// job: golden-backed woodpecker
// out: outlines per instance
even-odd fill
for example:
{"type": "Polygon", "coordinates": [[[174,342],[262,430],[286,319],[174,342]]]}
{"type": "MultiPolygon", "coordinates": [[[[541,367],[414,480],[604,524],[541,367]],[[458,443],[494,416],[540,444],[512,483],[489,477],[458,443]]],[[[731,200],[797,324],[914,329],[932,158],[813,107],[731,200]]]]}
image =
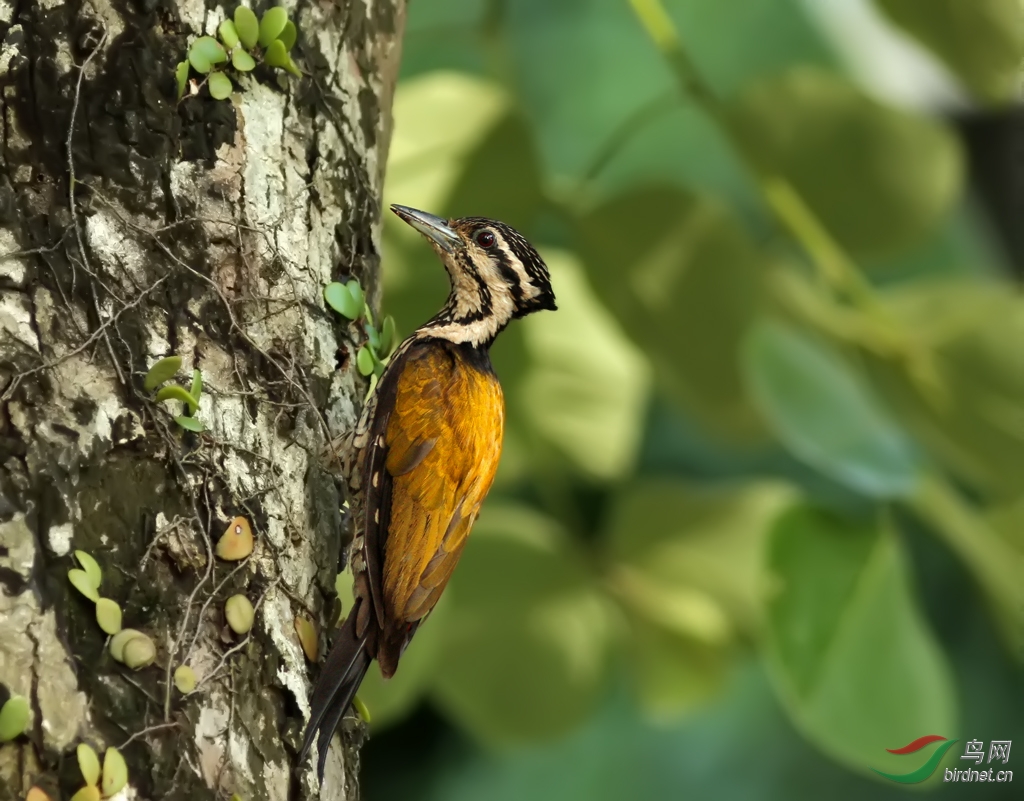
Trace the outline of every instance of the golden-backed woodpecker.
{"type": "Polygon", "coordinates": [[[489,347],[510,321],[540,310],[556,308],[548,270],[535,249],[517,232],[499,221],[476,217],[447,220],[411,208],[394,205],[393,212],[427,238],[448,272],[452,289],[442,310],[408,337],[393,354],[365,408],[354,438],[360,453],[363,511],[352,547],[351,563],[355,580],[355,603],[338,633],[313,690],[300,761],[304,760],[315,738],[319,750],[318,773],[321,782],[330,740],[374,658],[386,679],[395,673],[401,656],[416,631],[437,602],[453,572],[496,473],[502,445],[504,422],[504,396],[489,359],[489,347]]]}

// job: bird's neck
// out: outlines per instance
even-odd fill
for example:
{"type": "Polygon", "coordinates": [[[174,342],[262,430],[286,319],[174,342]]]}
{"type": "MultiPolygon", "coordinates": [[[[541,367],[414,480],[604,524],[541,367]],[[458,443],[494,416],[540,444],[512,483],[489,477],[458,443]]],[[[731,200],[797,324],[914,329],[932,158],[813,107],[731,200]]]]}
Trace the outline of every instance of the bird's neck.
{"type": "Polygon", "coordinates": [[[512,300],[503,293],[499,295],[492,293],[483,284],[476,284],[471,287],[453,288],[442,310],[420,329],[426,336],[447,340],[456,344],[468,344],[486,351],[513,316],[512,300]]]}

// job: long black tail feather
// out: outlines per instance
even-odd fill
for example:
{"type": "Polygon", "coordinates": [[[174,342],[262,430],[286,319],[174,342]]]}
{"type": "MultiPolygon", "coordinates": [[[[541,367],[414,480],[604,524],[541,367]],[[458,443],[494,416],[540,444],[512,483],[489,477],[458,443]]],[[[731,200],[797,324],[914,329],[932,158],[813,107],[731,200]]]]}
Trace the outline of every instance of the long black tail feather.
{"type": "Polygon", "coordinates": [[[336,728],[352,701],[372,660],[368,647],[367,636],[357,637],[355,631],[356,615],[353,609],[340,629],[321,671],[310,700],[310,714],[299,759],[300,763],[304,761],[315,738],[318,744],[318,780],[322,783],[328,748],[336,728]]]}

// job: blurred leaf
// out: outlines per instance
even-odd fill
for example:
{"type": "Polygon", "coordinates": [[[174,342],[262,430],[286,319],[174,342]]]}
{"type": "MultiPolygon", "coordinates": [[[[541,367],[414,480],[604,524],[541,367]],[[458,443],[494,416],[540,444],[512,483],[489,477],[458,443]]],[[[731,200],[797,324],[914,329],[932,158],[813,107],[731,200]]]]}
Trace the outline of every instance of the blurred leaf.
{"type": "Polygon", "coordinates": [[[736,628],[749,636],[757,635],[761,624],[763,589],[762,570],[765,538],[779,512],[794,499],[793,490],[783,484],[765,483],[707,489],[673,479],[646,479],[622,490],[613,501],[606,528],[607,558],[613,566],[613,581],[622,581],[621,567],[627,568],[624,598],[629,602],[631,594],[637,611],[644,611],[639,582],[662,588],[665,594],[656,605],[649,606],[645,614],[667,628],[710,643],[722,643],[731,638],[736,628]]]}
{"type": "Polygon", "coordinates": [[[773,320],[762,320],[751,332],[744,347],[744,370],[750,390],[764,416],[772,422],[777,434],[793,454],[856,491],[876,497],[892,498],[910,495],[920,478],[922,463],[911,442],[875,398],[868,385],[859,380],[837,353],[792,327],[773,320]]]}
{"type": "Polygon", "coordinates": [[[730,112],[735,131],[764,171],[786,178],[841,244],[855,253],[879,254],[903,248],[922,238],[940,222],[961,190],[963,163],[956,138],[945,128],[925,118],[882,105],[841,78],[815,68],[802,67],[752,83],[736,100],[730,112]]]}
{"type": "Polygon", "coordinates": [[[865,771],[870,767],[905,773],[907,766],[884,750],[899,747],[928,732],[956,736],[958,713],[951,669],[918,609],[907,576],[905,557],[893,533],[877,523],[853,523],[810,508],[798,508],[782,516],[772,534],[768,563],[778,584],[778,593],[769,605],[769,636],[767,644],[769,667],[793,718],[806,735],[823,750],[856,770],[865,771]]]}
{"type": "Polygon", "coordinates": [[[448,592],[452,597],[432,693],[436,701],[453,719],[479,739],[492,744],[512,744],[553,737],[571,729],[591,713],[605,686],[610,621],[608,607],[566,536],[554,522],[525,507],[489,503],[474,530],[448,592]]]}
{"type": "Polygon", "coordinates": [[[639,615],[629,613],[629,664],[634,676],[636,692],[643,709],[653,719],[663,723],[677,719],[698,705],[706,702],[720,692],[727,678],[733,657],[729,649],[686,637],[662,627],[639,615]]]}
{"type": "Polygon", "coordinates": [[[441,213],[453,216],[484,216],[499,220],[520,229],[529,225],[542,198],[541,175],[531,129],[519,113],[511,112],[499,118],[476,147],[467,153],[458,178],[441,207],[441,213]]]}
{"type": "Polygon", "coordinates": [[[1021,63],[1024,53],[1024,22],[1018,0],[875,0],[879,7],[895,22],[946,62],[977,95],[990,102],[1009,102],[1018,95],[1021,63]]]}
{"type": "MultiPolygon", "coordinates": [[[[389,153],[387,184],[385,188],[385,204],[398,203],[438,214],[461,175],[468,157],[509,112],[511,105],[508,96],[494,83],[455,72],[442,71],[424,75],[401,83],[396,92],[394,103],[395,130],[389,153]]],[[[391,232],[399,241],[410,242],[421,238],[409,227],[394,219],[391,232]]],[[[496,195],[506,187],[494,187],[496,195]]]]}
{"type": "MultiPolygon", "coordinates": [[[[1020,663],[1024,663],[1024,573],[1024,551],[1018,550],[1014,542],[1003,533],[991,527],[982,512],[961,496],[960,492],[941,476],[929,475],[909,504],[920,517],[929,523],[933,533],[945,543],[968,569],[985,594],[1001,636],[1011,655],[1020,663]]],[[[1009,518],[996,516],[995,521],[1005,526],[1009,518]]]]}
{"type": "Polygon", "coordinates": [[[506,6],[503,31],[509,59],[505,67],[512,75],[535,129],[549,168],[557,174],[580,175],[613,130],[639,108],[672,89],[674,85],[659,56],[633,21],[627,2],[552,3],[545,0],[519,0],[506,6]]]}
{"type": "Polygon", "coordinates": [[[741,440],[762,437],[764,428],[744,392],[738,367],[738,346],[762,299],[761,262],[749,241],[724,209],[709,200],[668,188],[633,191],[615,198],[581,219],[579,231],[580,246],[595,289],[629,334],[649,354],[657,376],[672,395],[724,437],[741,440]]]}
{"type": "Polygon", "coordinates": [[[962,479],[997,497],[1010,498],[1020,495],[1024,473],[1024,345],[1024,301],[1005,284],[953,281],[945,282],[918,282],[886,291],[883,299],[896,318],[934,351],[942,392],[936,400],[922,397],[904,364],[866,353],[872,376],[911,430],[932,453],[962,479]]]}
{"type": "Polygon", "coordinates": [[[624,337],[616,322],[594,296],[576,259],[567,252],[544,251],[543,256],[550,270],[559,308],[555,314],[539,314],[526,319],[523,325],[532,366],[524,384],[525,406],[535,427],[572,458],[582,470],[604,480],[619,477],[630,468],[640,438],[651,374],[643,354],[624,337]]]}
{"type": "MultiPolygon", "coordinates": [[[[371,727],[374,732],[383,730],[398,722],[411,711],[424,694],[436,670],[449,603],[449,594],[445,592],[425,622],[421,624],[401,658],[398,669],[391,679],[384,680],[375,661],[371,667],[359,689],[359,695],[371,713],[371,727]]],[[[344,614],[348,614],[354,604],[352,572],[350,567],[337,576],[336,589],[344,614]]]]}
{"type": "MultiPolygon", "coordinates": [[[[661,102],[669,110],[682,104],[670,72],[635,20],[628,3],[617,0],[554,2],[547,0],[520,0],[502,5],[501,37],[493,46],[504,58],[498,64],[517,91],[534,128],[547,168],[554,176],[580,178],[590,169],[614,133],[645,107],[661,102]]],[[[807,20],[800,3],[789,0],[672,0],[665,5],[677,22],[696,61],[715,89],[726,93],[767,69],[799,62],[831,63],[825,41],[807,20]]],[[[671,131],[682,137],[666,148],[631,148],[617,180],[604,184],[619,191],[638,173],[646,170],[663,183],[668,173],[682,181],[696,174],[723,188],[744,193],[733,167],[736,162],[715,131],[710,131],[699,115],[691,114],[671,131]]],[[[646,125],[635,128],[641,136],[646,125]]]]}
{"type": "Polygon", "coordinates": [[[1016,550],[1024,556],[1024,494],[1013,501],[995,506],[989,509],[986,516],[987,521],[993,530],[1016,550]]]}

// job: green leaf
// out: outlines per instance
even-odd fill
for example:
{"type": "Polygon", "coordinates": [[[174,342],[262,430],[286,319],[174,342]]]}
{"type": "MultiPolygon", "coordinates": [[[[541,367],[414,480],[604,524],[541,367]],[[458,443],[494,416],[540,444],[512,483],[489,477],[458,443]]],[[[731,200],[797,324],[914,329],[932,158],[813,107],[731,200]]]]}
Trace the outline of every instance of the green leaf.
{"type": "Polygon", "coordinates": [[[856,491],[880,498],[906,497],[914,491],[922,471],[922,461],[902,429],[898,427],[872,393],[870,387],[853,374],[837,353],[791,326],[772,320],[762,320],[751,332],[744,347],[743,366],[749,388],[764,416],[771,422],[777,435],[793,454],[856,491]]]}
{"type": "Polygon", "coordinates": [[[201,372],[197,369],[194,369],[193,376],[189,393],[194,399],[197,405],[201,397],[203,386],[203,381],[201,372]]]}
{"type": "Polygon", "coordinates": [[[120,792],[128,782],[128,770],[125,760],[118,749],[111,747],[106,750],[103,763],[101,788],[104,797],[108,798],[120,792]]]}
{"type": "Polygon", "coordinates": [[[522,387],[524,409],[538,432],[573,460],[582,473],[605,480],[622,476],[632,468],[641,437],[651,383],[651,369],[643,353],[626,338],[617,323],[596,298],[577,259],[567,252],[544,251],[543,255],[551,274],[559,309],[556,314],[539,314],[522,321],[528,356],[533,357],[522,387]]]}
{"type": "Polygon", "coordinates": [[[776,518],[794,499],[794,491],[785,485],[767,482],[709,489],[668,478],[643,480],[627,486],[614,495],[606,523],[606,556],[613,572],[612,583],[618,597],[649,620],[680,635],[714,645],[723,645],[740,635],[755,637],[761,632],[764,594],[762,564],[766,538],[776,518]]]}
{"type": "Polygon", "coordinates": [[[77,549],[73,554],[93,587],[98,590],[102,582],[102,571],[99,565],[93,557],[88,553],[77,549]]]}
{"type": "Polygon", "coordinates": [[[213,66],[227,61],[227,54],[223,47],[217,40],[210,36],[203,36],[195,40],[192,44],[189,51],[189,59],[193,67],[199,72],[203,74],[209,73],[213,66]]]}
{"type": "Polygon", "coordinates": [[[187,60],[178,63],[175,70],[175,75],[177,87],[177,99],[181,99],[184,95],[187,86],[189,70],[189,63],[187,60]]]}
{"type": "Polygon", "coordinates": [[[991,611],[1009,651],[1019,663],[1024,663],[1024,581],[1024,554],[1004,533],[992,526],[972,503],[961,496],[960,490],[951,485],[944,477],[930,475],[921,484],[919,491],[907,504],[923,520],[930,524],[933,534],[942,540],[969,570],[986,595],[991,611]]]}
{"type": "Polygon", "coordinates": [[[187,404],[190,415],[194,415],[198,408],[198,400],[194,396],[179,385],[171,384],[160,389],[155,398],[156,402],[161,402],[170,400],[179,401],[187,404]]]}
{"type": "Polygon", "coordinates": [[[802,67],[752,83],[735,101],[730,112],[735,131],[764,172],[785,178],[843,246],[858,254],[878,255],[896,251],[920,240],[943,219],[960,192],[963,178],[963,159],[954,134],[934,121],[880,104],[840,77],[816,68],[802,67]]]}
{"type": "Polygon", "coordinates": [[[234,25],[242,45],[247,49],[251,49],[257,45],[259,34],[259,23],[255,14],[247,7],[239,5],[235,10],[234,15],[234,25]]]}
{"type": "Polygon", "coordinates": [[[384,356],[389,356],[394,350],[397,344],[397,337],[396,324],[393,316],[387,315],[384,319],[381,332],[381,351],[384,356]]]}
{"type": "Polygon", "coordinates": [[[231,19],[224,19],[221,23],[218,29],[218,34],[221,41],[228,50],[234,49],[239,43],[239,37],[234,24],[231,19]]]}
{"type": "Polygon", "coordinates": [[[281,41],[275,38],[270,44],[265,53],[265,62],[270,66],[284,69],[297,77],[301,77],[301,73],[295,65],[281,41]]]}
{"type": "Polygon", "coordinates": [[[0,709],[0,743],[9,742],[24,733],[28,725],[30,717],[30,709],[28,701],[25,697],[18,695],[12,695],[0,709]]]}
{"type": "Polygon", "coordinates": [[[381,343],[381,338],[375,327],[367,321],[364,326],[370,348],[376,353],[380,349],[381,343]]]}
{"type": "Polygon", "coordinates": [[[927,732],[952,737],[958,733],[956,691],[949,665],[919,610],[909,582],[905,557],[893,532],[875,522],[851,522],[811,508],[798,508],[781,517],[772,534],[768,563],[778,590],[768,605],[768,664],[781,696],[798,727],[825,752],[856,770],[867,771],[868,766],[896,773],[907,772],[906,763],[886,753],[884,749],[901,747],[927,732]]]}
{"type": "Polygon", "coordinates": [[[174,418],[174,421],[182,428],[192,432],[199,433],[205,430],[203,423],[195,417],[181,415],[174,418]]]}
{"type": "Polygon", "coordinates": [[[432,690],[433,699],[455,721],[486,744],[521,743],[565,733],[588,716],[603,693],[607,670],[607,649],[610,632],[609,610],[578,553],[554,522],[522,506],[488,504],[470,538],[448,591],[452,597],[432,690]]]}
{"type": "Polygon", "coordinates": [[[268,48],[277,38],[283,32],[288,20],[287,10],[282,7],[273,7],[265,12],[259,24],[259,43],[261,47],[268,48]]]}
{"type": "Polygon", "coordinates": [[[749,240],[727,211],[713,201],[670,188],[635,190],[621,195],[581,219],[578,239],[595,290],[632,338],[653,361],[655,376],[673,399],[724,438],[742,442],[764,440],[764,425],[747,398],[738,367],[739,344],[763,300],[762,275],[765,267],[749,240]]]}
{"type": "Polygon", "coordinates": [[[1012,101],[1019,93],[1020,67],[1024,52],[1024,28],[1021,24],[1021,9],[1017,0],[945,0],[939,3],[932,0],[876,0],[877,5],[895,22],[946,62],[968,87],[984,100],[999,103],[1012,101]]]}
{"type": "Polygon", "coordinates": [[[68,578],[72,585],[84,596],[95,603],[100,597],[97,590],[97,585],[94,584],[93,579],[84,569],[79,569],[75,568],[68,571],[68,578]]]}
{"type": "Polygon", "coordinates": [[[357,368],[361,375],[367,376],[371,375],[374,371],[375,362],[371,350],[365,346],[361,346],[357,353],[357,368]]]}
{"type": "Polygon", "coordinates": [[[460,209],[487,208],[490,216],[519,228],[528,225],[542,199],[542,182],[541,165],[532,127],[518,111],[511,111],[496,122],[462,163],[462,169],[442,208],[453,216],[457,216],[460,209]]]}
{"type": "Polygon", "coordinates": [[[922,393],[906,362],[867,351],[864,356],[871,375],[886,398],[929,453],[962,480],[996,498],[1009,499],[1020,495],[1024,464],[1024,352],[1014,344],[1024,342],[1024,301],[1008,284],[957,280],[916,282],[884,292],[882,299],[892,316],[932,352],[938,371],[938,388],[931,398],[922,393]]]}
{"type": "Polygon", "coordinates": [[[286,50],[291,50],[297,39],[297,30],[295,24],[290,20],[288,20],[277,38],[282,42],[286,50]]]}
{"type": "MultiPolygon", "coordinates": [[[[471,153],[480,146],[495,127],[514,107],[512,98],[496,83],[458,72],[444,71],[417,76],[400,82],[396,89],[393,114],[406,122],[395,130],[390,149],[385,204],[399,203],[443,214],[444,206],[471,153]]],[[[422,238],[408,226],[387,214],[385,230],[394,241],[423,248],[422,238]]],[[[399,262],[391,272],[384,271],[384,279],[392,287],[410,285],[423,278],[423,273],[399,262]]],[[[436,305],[431,297],[420,299],[420,307],[432,315],[444,300],[446,288],[443,271],[431,288],[441,294],[436,305]]],[[[427,317],[414,318],[417,310],[411,310],[408,320],[405,313],[396,313],[396,320],[408,331],[427,317]]],[[[493,186],[491,194],[500,203],[504,188],[493,186]]],[[[410,288],[409,295],[418,298],[419,294],[410,288]]],[[[429,256],[436,264],[436,257],[430,252],[429,256]]],[[[389,308],[393,298],[389,290],[389,308]]]]}
{"type": "Polygon", "coordinates": [[[352,279],[345,284],[346,288],[355,303],[359,308],[359,315],[362,315],[365,305],[365,296],[361,286],[358,280],[352,279]]]}
{"type": "Polygon", "coordinates": [[[77,759],[82,776],[87,785],[94,785],[98,784],[100,777],[100,765],[97,754],[93,748],[86,743],[79,743],[76,749],[77,759]]]}
{"type": "Polygon", "coordinates": [[[347,286],[338,282],[332,282],[324,287],[324,298],[328,305],[338,313],[350,320],[355,320],[362,314],[364,305],[361,300],[354,297],[347,286]]]}
{"type": "Polygon", "coordinates": [[[651,621],[648,617],[626,610],[629,629],[628,648],[629,664],[634,680],[637,696],[647,716],[660,723],[674,722],[694,708],[719,694],[729,674],[732,656],[729,649],[680,634],[651,621]]]}
{"type": "Polygon", "coordinates": [[[233,90],[233,86],[229,77],[225,73],[217,71],[211,74],[208,83],[211,96],[215,99],[220,100],[228,98],[231,94],[233,90]]]}
{"type": "Polygon", "coordinates": [[[255,68],[256,63],[252,56],[244,50],[240,49],[235,49],[232,53],[232,64],[234,68],[240,72],[249,72],[255,68]]]}
{"type": "Polygon", "coordinates": [[[182,360],[180,356],[173,355],[159,360],[152,366],[145,377],[143,386],[145,390],[151,391],[164,382],[174,377],[181,366],[182,360]]]}

